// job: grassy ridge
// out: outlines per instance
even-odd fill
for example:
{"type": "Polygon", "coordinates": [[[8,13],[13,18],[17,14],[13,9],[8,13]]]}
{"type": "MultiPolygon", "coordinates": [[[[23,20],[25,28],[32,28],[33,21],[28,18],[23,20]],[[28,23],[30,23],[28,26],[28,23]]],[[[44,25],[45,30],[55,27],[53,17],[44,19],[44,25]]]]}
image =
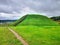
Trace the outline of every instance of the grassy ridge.
{"type": "Polygon", "coordinates": [[[14,30],[15,31],[25,39],[29,44],[30,45],[60,45],[60,28],[55,26],[51,27],[53,26],[46,26],[42,27],[34,26],[18,26],[16,27],[12,27],[14,30]]]}
{"type": "Polygon", "coordinates": [[[8,28],[4,27],[0,27],[0,45],[22,45],[19,40],[15,37],[13,33],[8,30],[8,28]]]}
{"type": "Polygon", "coordinates": [[[48,18],[48,17],[37,14],[27,14],[27,15],[23,17],[17,21],[16,21],[15,25],[29,25],[42,26],[53,26],[57,25],[57,23],[48,18]]]}
{"type": "Polygon", "coordinates": [[[25,16],[24,16],[15,22],[11,24],[13,24],[15,26],[22,22],[23,22],[23,19],[24,21],[27,15],[25,16]]]}

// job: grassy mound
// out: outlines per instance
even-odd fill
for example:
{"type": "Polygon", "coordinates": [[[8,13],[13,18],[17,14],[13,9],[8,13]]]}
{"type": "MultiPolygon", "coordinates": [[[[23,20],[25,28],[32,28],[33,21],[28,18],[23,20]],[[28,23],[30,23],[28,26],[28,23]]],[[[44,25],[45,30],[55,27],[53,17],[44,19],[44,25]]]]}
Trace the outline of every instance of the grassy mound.
{"type": "Polygon", "coordinates": [[[54,26],[58,24],[47,17],[42,15],[36,14],[28,14],[24,16],[20,19],[18,20],[14,23],[14,26],[21,25],[29,25],[42,26],[54,26]]]}

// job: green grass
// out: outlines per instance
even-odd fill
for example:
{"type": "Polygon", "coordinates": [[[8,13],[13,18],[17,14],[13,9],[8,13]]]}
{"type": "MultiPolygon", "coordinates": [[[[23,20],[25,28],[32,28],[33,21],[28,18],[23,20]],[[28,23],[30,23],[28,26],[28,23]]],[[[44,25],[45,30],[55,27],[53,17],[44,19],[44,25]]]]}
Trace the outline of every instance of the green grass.
{"type": "Polygon", "coordinates": [[[30,45],[60,45],[60,26],[40,26],[42,27],[34,26],[15,26],[17,27],[13,27],[11,28],[15,30],[13,31],[15,31],[25,39],[29,44],[30,45]]]}
{"type": "Polygon", "coordinates": [[[13,33],[8,30],[8,28],[4,27],[0,27],[0,45],[22,45],[19,40],[15,37],[13,33]]]}
{"type": "Polygon", "coordinates": [[[18,24],[18,26],[23,25],[24,26],[28,25],[37,26],[53,26],[58,25],[58,24],[47,17],[42,15],[36,14],[28,14],[24,16],[20,19],[18,20],[14,23],[17,27],[18,24]]]}
{"type": "Polygon", "coordinates": [[[15,31],[25,39],[23,40],[26,40],[27,41],[29,45],[60,45],[60,26],[58,26],[58,24],[50,19],[48,17],[37,14],[28,14],[24,16],[20,19],[13,23],[7,24],[2,24],[2,25],[0,23],[1,28],[0,26],[0,30],[0,45],[22,45],[19,41],[14,35],[12,32],[11,32],[6,28],[7,27],[9,26],[10,28],[10,25],[12,29],[15,31]],[[17,27],[12,27],[13,26],[11,25],[13,25],[17,27]],[[4,26],[7,26],[6,27],[5,27],[3,27],[4,26]]]}

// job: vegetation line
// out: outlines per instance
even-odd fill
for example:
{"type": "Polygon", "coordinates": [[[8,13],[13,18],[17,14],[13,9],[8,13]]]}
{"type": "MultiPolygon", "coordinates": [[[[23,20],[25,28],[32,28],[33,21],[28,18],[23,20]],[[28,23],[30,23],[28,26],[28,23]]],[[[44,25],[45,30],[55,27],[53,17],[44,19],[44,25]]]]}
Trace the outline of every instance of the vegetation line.
{"type": "Polygon", "coordinates": [[[25,19],[27,16],[28,15],[24,16],[23,17],[18,20],[20,21],[18,21],[13,25],[15,26],[22,22],[24,19],[25,21],[25,19]]]}
{"type": "Polygon", "coordinates": [[[22,41],[20,42],[24,45],[28,45],[28,44],[23,38],[10,28],[8,27],[9,30],[16,36],[19,41],[22,41]]]}

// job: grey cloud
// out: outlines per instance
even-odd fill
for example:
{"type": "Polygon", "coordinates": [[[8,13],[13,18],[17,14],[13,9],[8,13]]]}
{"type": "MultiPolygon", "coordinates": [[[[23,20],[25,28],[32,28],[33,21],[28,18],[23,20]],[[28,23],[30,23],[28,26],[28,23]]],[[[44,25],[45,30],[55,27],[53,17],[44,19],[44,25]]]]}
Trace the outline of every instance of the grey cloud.
{"type": "Polygon", "coordinates": [[[23,8],[28,7],[35,11],[35,12],[40,13],[46,13],[48,15],[52,15],[50,16],[54,15],[52,16],[56,15],[60,15],[59,11],[60,13],[60,0],[0,0],[0,12],[7,13],[13,13],[14,11],[18,13],[20,13],[21,12],[23,8]]]}
{"type": "Polygon", "coordinates": [[[25,2],[26,5],[32,9],[38,12],[39,13],[45,13],[49,15],[54,16],[53,14],[58,15],[60,15],[60,13],[57,12],[60,12],[60,0],[29,0],[25,2]]]}
{"type": "Polygon", "coordinates": [[[0,0],[0,12],[5,13],[13,13],[15,11],[16,12],[20,12],[20,11],[22,8],[22,6],[18,0],[18,2],[14,0],[0,0]]]}

